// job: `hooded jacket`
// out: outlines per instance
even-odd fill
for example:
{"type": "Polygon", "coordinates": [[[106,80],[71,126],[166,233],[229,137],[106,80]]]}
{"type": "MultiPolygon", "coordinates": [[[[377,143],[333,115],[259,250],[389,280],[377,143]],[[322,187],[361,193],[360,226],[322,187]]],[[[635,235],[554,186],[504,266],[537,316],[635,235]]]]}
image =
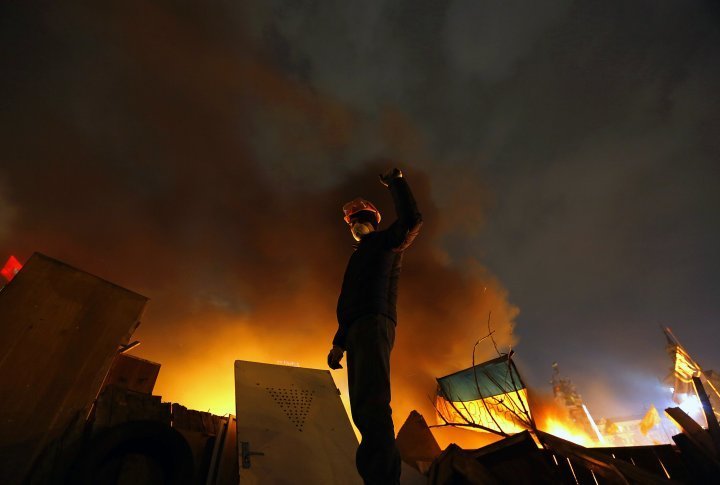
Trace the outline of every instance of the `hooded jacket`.
{"type": "Polygon", "coordinates": [[[348,328],[355,320],[370,314],[382,314],[397,323],[396,306],[399,274],[401,270],[403,251],[408,248],[419,232],[422,222],[422,218],[409,186],[403,176],[391,180],[388,186],[392,196],[398,218],[386,229],[372,232],[363,237],[356,246],[346,268],[337,307],[338,330],[333,340],[333,344],[345,349],[345,338],[348,328]]]}

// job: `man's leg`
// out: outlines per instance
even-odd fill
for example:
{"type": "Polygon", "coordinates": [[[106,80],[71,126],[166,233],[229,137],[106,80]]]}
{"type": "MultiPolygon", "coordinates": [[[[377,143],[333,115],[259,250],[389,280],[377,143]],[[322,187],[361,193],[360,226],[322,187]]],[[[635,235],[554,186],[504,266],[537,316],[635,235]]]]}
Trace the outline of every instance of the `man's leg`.
{"type": "Polygon", "coordinates": [[[395,484],[399,482],[400,470],[400,458],[395,443],[395,436],[390,403],[390,354],[394,343],[395,331],[394,322],[383,315],[372,315],[359,319],[350,326],[346,343],[347,349],[348,378],[352,417],[362,436],[362,440],[356,455],[356,464],[359,472],[366,484],[371,485],[395,484]]]}

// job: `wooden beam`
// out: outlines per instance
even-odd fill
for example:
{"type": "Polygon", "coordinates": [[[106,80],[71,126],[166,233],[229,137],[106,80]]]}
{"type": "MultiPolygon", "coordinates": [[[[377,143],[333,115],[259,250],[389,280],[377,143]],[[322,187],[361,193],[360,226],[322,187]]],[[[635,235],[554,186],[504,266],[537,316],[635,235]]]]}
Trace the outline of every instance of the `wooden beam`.
{"type": "Polygon", "coordinates": [[[421,414],[413,410],[398,432],[396,442],[402,460],[410,466],[420,471],[419,462],[432,462],[442,451],[434,437],[425,420],[421,414]]]}
{"type": "Polygon", "coordinates": [[[716,417],[705,389],[699,377],[693,377],[693,381],[698,396],[702,404],[704,413],[708,426],[708,431],[714,446],[716,458],[720,457],[720,425],[716,417]]]}
{"type": "Polygon", "coordinates": [[[667,408],[665,411],[681,428],[685,434],[697,448],[706,453],[709,458],[716,459],[716,454],[715,449],[710,436],[705,430],[679,407],[667,408]]]}
{"type": "Polygon", "coordinates": [[[576,462],[580,462],[588,468],[602,476],[613,483],[629,483],[649,485],[679,483],[659,476],[624,461],[613,458],[593,449],[584,447],[538,430],[537,437],[549,449],[555,453],[576,462]]]}

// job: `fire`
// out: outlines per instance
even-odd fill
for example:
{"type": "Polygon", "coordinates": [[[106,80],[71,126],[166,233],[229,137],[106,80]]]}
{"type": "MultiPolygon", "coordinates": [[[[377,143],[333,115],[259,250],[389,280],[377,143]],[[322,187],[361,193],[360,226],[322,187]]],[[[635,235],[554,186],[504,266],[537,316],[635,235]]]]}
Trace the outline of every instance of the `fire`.
{"type": "MultiPolygon", "coordinates": [[[[496,424],[505,432],[509,434],[517,433],[527,429],[513,414],[489,400],[483,405],[482,401],[474,401],[466,403],[453,403],[455,407],[438,397],[436,404],[438,409],[447,420],[454,423],[462,423],[466,417],[473,422],[497,430],[496,424]]],[[[538,429],[586,447],[603,446],[598,432],[598,436],[592,436],[580,425],[573,421],[568,412],[555,403],[542,400],[534,403],[531,399],[530,408],[538,429]]],[[[520,391],[523,401],[527,403],[527,394],[525,389],[520,391]]],[[[465,429],[487,433],[481,429],[466,426],[465,429]]],[[[438,415],[438,425],[445,421],[438,415]]]]}
{"type": "Polygon", "coordinates": [[[519,416],[522,416],[522,409],[517,403],[520,398],[523,403],[527,403],[527,392],[524,388],[516,393],[518,397],[506,395],[498,399],[490,398],[484,400],[480,399],[475,401],[450,403],[438,396],[436,400],[437,409],[443,416],[437,415],[437,421],[440,425],[446,421],[456,424],[463,424],[466,419],[490,429],[499,429],[506,433],[511,434],[523,431],[527,428],[520,420],[519,416]]]}
{"type": "Polygon", "coordinates": [[[600,446],[601,445],[598,441],[593,439],[581,430],[576,428],[573,424],[567,421],[560,420],[549,416],[542,424],[538,424],[539,429],[553,435],[586,447],[600,446]]]}
{"type": "Polygon", "coordinates": [[[592,430],[585,426],[574,421],[569,411],[554,401],[543,401],[536,404],[533,408],[538,429],[556,436],[583,446],[589,447],[606,446],[602,441],[602,437],[592,421],[591,417],[584,406],[585,414],[592,430]],[[595,431],[595,435],[590,434],[591,431],[595,431]]]}

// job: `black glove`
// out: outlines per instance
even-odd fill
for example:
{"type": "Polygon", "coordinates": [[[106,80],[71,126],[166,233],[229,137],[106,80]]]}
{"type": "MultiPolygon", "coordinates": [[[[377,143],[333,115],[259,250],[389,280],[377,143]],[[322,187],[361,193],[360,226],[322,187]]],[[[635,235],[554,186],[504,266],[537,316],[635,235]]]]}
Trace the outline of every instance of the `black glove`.
{"type": "Polygon", "coordinates": [[[380,174],[379,177],[382,184],[387,187],[392,179],[398,178],[402,177],[402,173],[400,169],[396,168],[392,168],[394,169],[389,170],[383,174],[380,174]]]}
{"type": "Polygon", "coordinates": [[[344,351],[341,347],[337,346],[333,346],[328,355],[327,361],[330,368],[335,370],[344,368],[340,363],[343,357],[344,351]]]}

